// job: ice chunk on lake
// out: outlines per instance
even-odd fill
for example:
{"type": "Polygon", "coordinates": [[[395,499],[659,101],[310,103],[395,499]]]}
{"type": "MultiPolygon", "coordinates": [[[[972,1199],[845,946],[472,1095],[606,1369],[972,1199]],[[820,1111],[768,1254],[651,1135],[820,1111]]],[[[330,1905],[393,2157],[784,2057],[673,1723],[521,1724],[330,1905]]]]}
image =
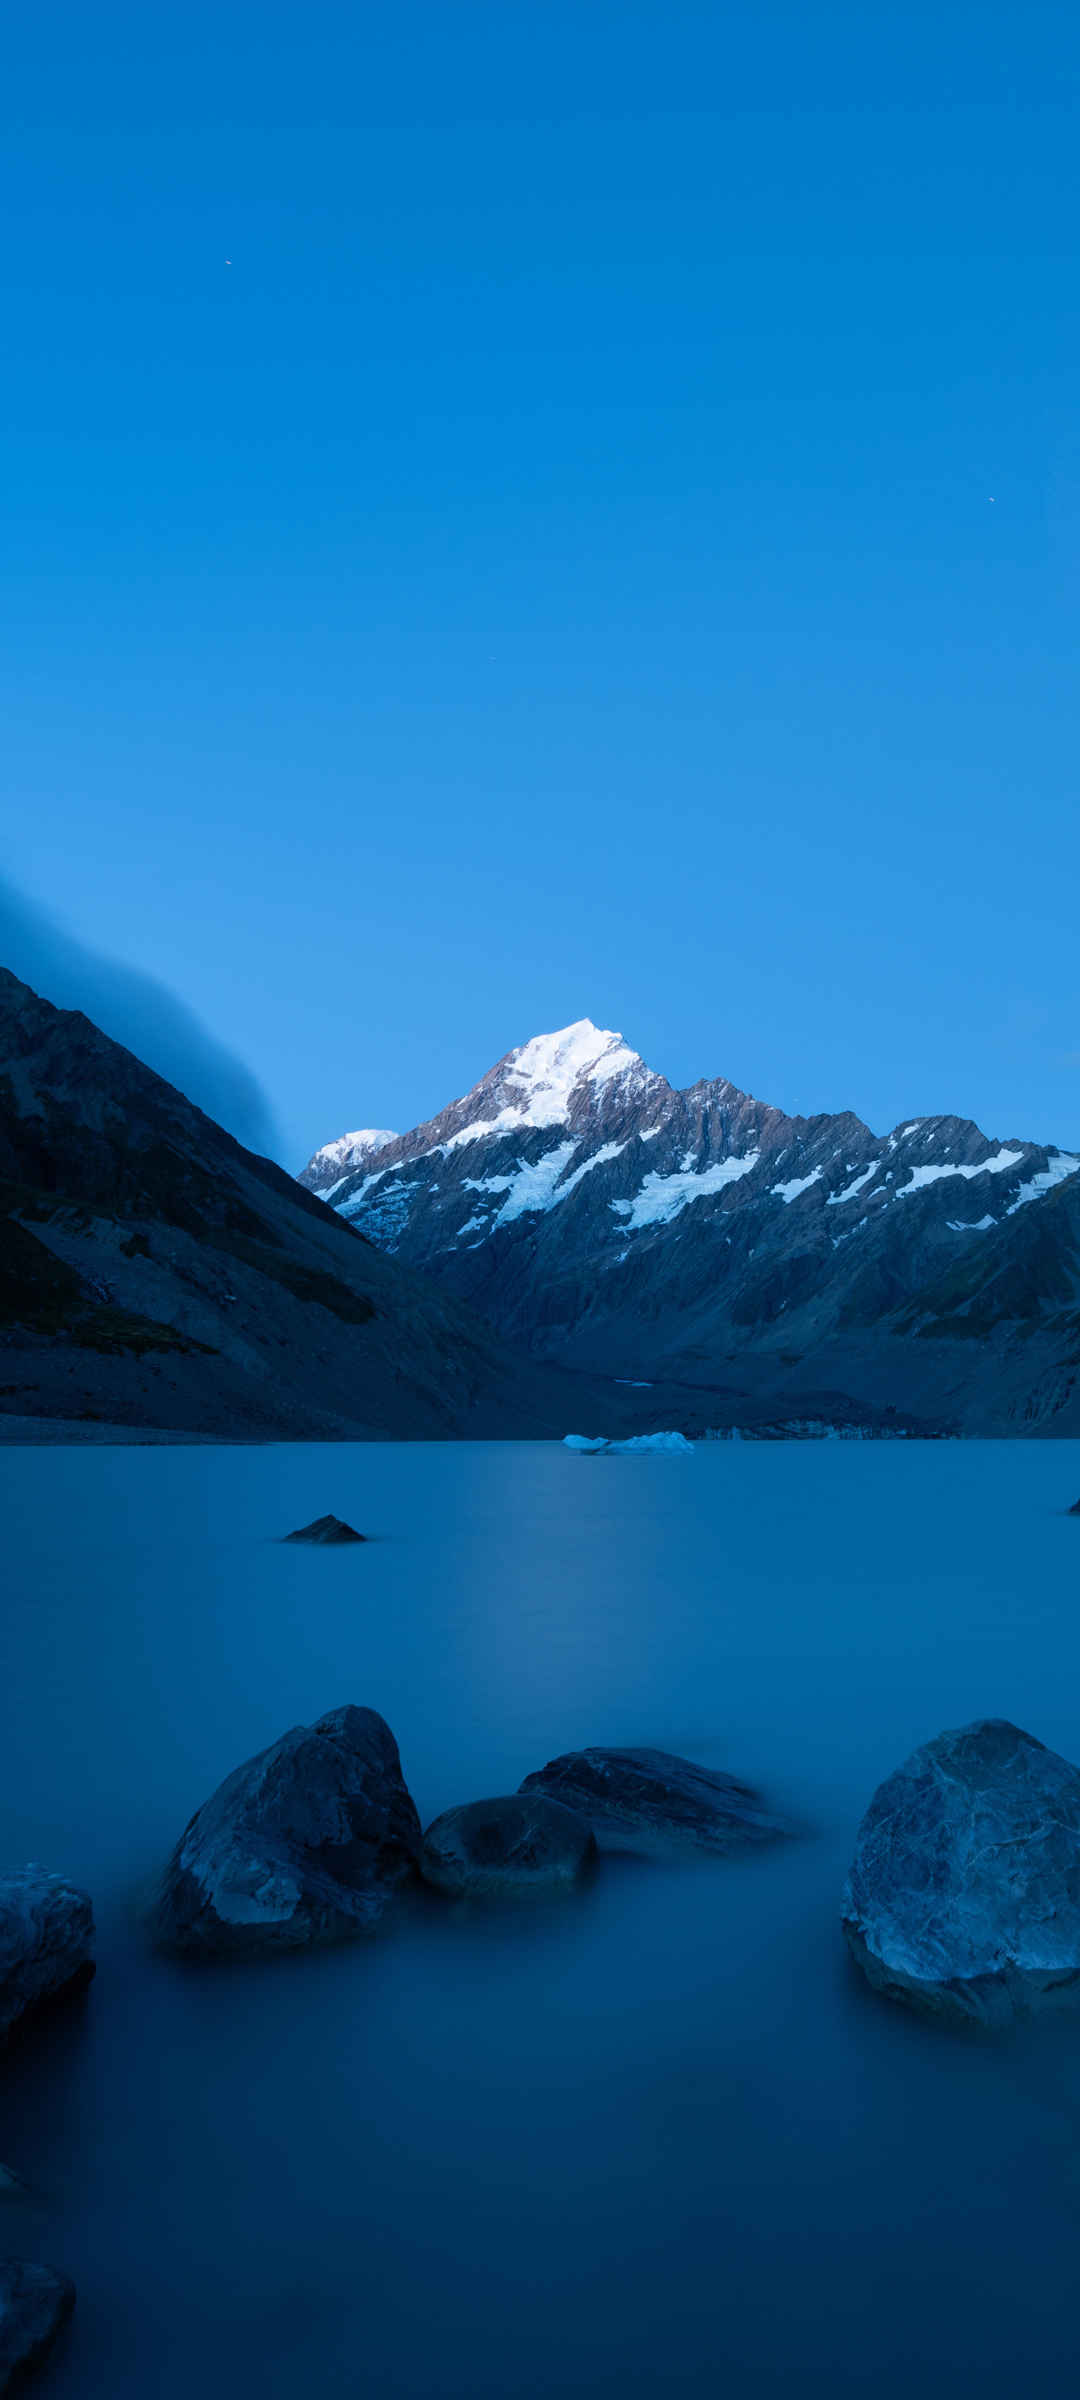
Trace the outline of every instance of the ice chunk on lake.
{"type": "Polygon", "coordinates": [[[628,1454],[646,1452],[657,1452],[673,1454],[691,1454],[693,1447],[692,1443],[678,1431],[663,1431],[619,1440],[571,1434],[564,1437],[564,1446],[576,1452],[590,1454],[628,1454]]]}

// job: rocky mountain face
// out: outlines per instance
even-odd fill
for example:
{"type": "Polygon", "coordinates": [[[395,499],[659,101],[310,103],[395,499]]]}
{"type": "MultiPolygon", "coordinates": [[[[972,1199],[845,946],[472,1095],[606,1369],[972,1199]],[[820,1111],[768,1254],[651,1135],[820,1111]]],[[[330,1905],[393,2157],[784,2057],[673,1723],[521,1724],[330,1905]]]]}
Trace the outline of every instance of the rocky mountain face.
{"type": "Polygon", "coordinates": [[[718,1078],[676,1091],[617,1036],[583,1021],[512,1050],[465,1096],[408,1134],[351,1134],[315,1153],[299,1180],[393,1257],[425,1271],[522,1347],[642,1394],[683,1391],[683,1412],[663,1419],[698,1430],[767,1416],[905,1421],[910,1430],[1080,1432],[1080,1158],[1020,1137],[992,1138],[961,1116],[916,1117],[879,1136],[850,1113],[792,1118],[718,1078]]]}
{"type": "Polygon", "coordinates": [[[567,1408],[559,1376],[511,1357],[489,1328],[458,1301],[383,1252],[270,1161],[253,1155],[81,1014],[58,1010],[0,969],[0,1420],[28,1417],[240,1437],[562,1433],[567,1408]]]}

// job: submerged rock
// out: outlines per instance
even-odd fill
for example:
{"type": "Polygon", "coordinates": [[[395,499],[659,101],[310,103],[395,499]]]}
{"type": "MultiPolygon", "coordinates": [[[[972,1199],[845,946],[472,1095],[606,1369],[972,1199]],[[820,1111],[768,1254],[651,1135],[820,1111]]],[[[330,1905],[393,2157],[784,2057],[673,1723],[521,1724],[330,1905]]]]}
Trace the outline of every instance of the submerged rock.
{"type": "Polygon", "coordinates": [[[1080,1498],[1072,1506],[1067,1513],[1080,1518],[1080,1498]]]}
{"type": "Polygon", "coordinates": [[[52,2267],[16,2260],[0,2261],[0,2396],[16,2388],[41,2364],[75,2305],[75,2287],[68,2277],[52,2267]]]}
{"type": "Polygon", "coordinates": [[[25,2017],[62,1996],[83,1990],[95,1973],[92,1951],[94,1927],[90,1897],[61,1877],[33,1864],[0,1876],[0,2040],[25,2017]]]}
{"type": "Polygon", "coordinates": [[[427,1830],[420,1864],[425,1881],[453,1895],[490,1896],[564,1887],[575,1882],[595,1856],[596,1843],[588,1825],[568,1808],[537,1795],[509,1795],[460,1806],[443,1813],[427,1830]]]}
{"type": "Polygon", "coordinates": [[[401,1772],[397,1743],[382,1717],[372,1710],[347,1705],[284,1737],[233,1772],[192,1819],[174,1852],[164,1878],[158,1912],[158,1936],[169,1946],[199,1953],[230,1955],[293,1948],[357,1935],[375,1926],[393,1893],[414,1871],[421,1845],[420,1821],[401,1772]]]}
{"type": "Polygon", "coordinates": [[[1080,1770],[1007,1721],[991,1718],[941,1735],[917,1751],[879,1787],[861,1824],[842,1906],[843,1929],[854,1957],[876,1990],[937,2015],[999,2026],[1056,1999],[1080,1993],[1080,1770]]]}
{"type": "Polygon", "coordinates": [[[320,1545],[337,1545],[363,1542],[367,1538],[347,1523],[332,1515],[326,1515],[315,1520],[304,1528],[294,1530],[283,1538],[288,1543],[308,1543],[320,1545]]]}
{"type": "Polygon", "coordinates": [[[731,1776],[651,1748],[592,1748],[560,1756],[526,1778],[520,1792],[542,1794],[576,1811],[592,1827],[601,1848],[639,1852],[691,1847],[724,1852],[785,1836],[792,1829],[766,1811],[757,1793],[731,1776]]]}

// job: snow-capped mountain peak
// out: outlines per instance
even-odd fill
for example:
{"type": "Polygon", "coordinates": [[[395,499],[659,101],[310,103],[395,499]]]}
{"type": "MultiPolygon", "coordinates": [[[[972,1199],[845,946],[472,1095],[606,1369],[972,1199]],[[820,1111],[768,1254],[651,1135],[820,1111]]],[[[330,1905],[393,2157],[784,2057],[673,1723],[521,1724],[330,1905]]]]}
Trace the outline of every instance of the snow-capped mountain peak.
{"type": "Polygon", "coordinates": [[[582,1085],[599,1086],[638,1070],[647,1073],[638,1054],[628,1047],[620,1033],[598,1028],[587,1017],[553,1033],[538,1035],[508,1054],[485,1080],[495,1084],[504,1102],[496,1121],[542,1128],[567,1122],[572,1101],[582,1085]]]}
{"type": "Polygon", "coordinates": [[[341,1136],[325,1145],[315,1153],[309,1167],[318,1170],[321,1187],[349,1173],[366,1159],[397,1139],[397,1133],[391,1129],[363,1128],[341,1136]]]}

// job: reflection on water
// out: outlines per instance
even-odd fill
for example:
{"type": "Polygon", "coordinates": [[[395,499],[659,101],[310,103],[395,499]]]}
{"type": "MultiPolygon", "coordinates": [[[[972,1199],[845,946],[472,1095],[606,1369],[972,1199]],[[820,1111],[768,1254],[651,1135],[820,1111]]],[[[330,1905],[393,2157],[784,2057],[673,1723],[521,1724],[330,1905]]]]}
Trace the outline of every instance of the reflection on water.
{"type": "Polygon", "coordinates": [[[69,2345],[38,2387],[62,2400],[189,2400],[192,2391],[471,2400],[733,2394],[951,2393],[961,2377],[1011,2399],[1080,2368],[1072,2282],[1080,2222],[1080,2017],[1051,2019],[1002,2043],[946,2034],[873,1999],[845,1962],[835,1911],[855,1825],[873,1786],[918,1740],[982,1713],[1005,1713],[1080,1758],[1080,1528],[1061,1514],[1080,1482],[1069,1446],[717,1445],[690,1459],[578,1459],[549,1445],[0,1452],[6,1590],[0,1653],[0,1858],[40,1858],[90,1887],[99,1917],[99,1975],[85,2011],[53,2021],[4,2066],[0,2155],[32,2181],[29,2200],[1,2199],[3,2247],[52,2258],[75,2274],[81,2298],[69,2345]],[[204,1969],[149,1956],[139,1927],[141,1896],[186,1818],[233,1763],[344,1699],[377,1705],[392,1723],[421,1814],[515,1785],[554,1752],[591,1742],[649,1742],[733,1769],[811,1825],[806,1841],[729,1865],[608,1863],[586,1892],[536,1911],[455,1910],[421,1894],[375,1942],[267,1965],[204,1969]],[[280,1548],[272,1537],[330,1508],[379,1538],[357,1551],[280,1548]]]}

